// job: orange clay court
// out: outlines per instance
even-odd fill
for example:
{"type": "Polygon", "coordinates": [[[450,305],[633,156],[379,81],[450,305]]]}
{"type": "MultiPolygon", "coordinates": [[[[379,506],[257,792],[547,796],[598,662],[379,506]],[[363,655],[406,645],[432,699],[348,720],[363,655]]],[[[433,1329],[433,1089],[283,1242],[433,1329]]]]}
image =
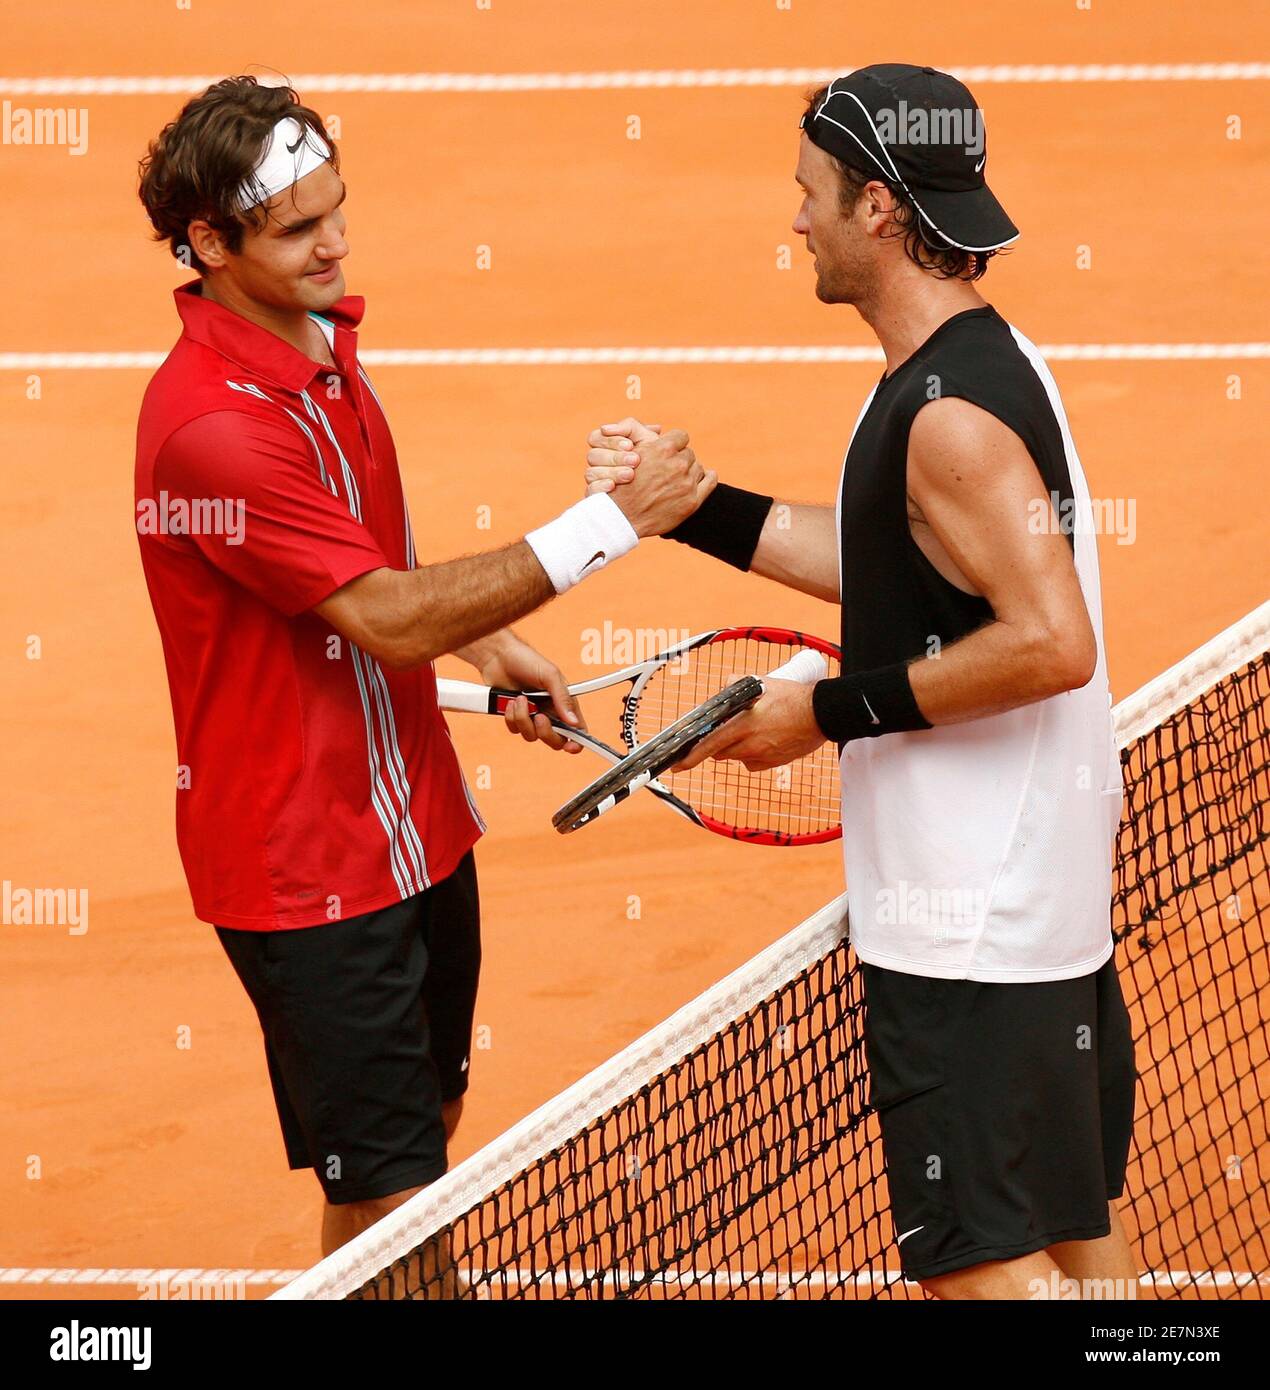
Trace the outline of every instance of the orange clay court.
{"type": "MultiPolygon", "coordinates": [[[[0,349],[0,404],[9,498],[0,604],[5,702],[1,878],[88,892],[88,929],[0,925],[4,1073],[0,1083],[0,1296],[133,1298],[147,1269],[266,1271],[253,1297],[315,1262],[321,1193],[309,1172],[287,1172],[252,1012],[209,927],[193,919],[173,833],[174,740],[163,663],[130,526],[134,424],[145,381],[178,332],[170,290],[187,277],[148,236],[134,173],[147,141],[207,79],[280,70],[335,126],[349,197],[348,291],[368,299],[359,344],[395,434],[422,564],[507,543],[581,495],[586,431],[629,412],[688,428],[700,459],[731,483],[821,502],[833,499],[845,441],[879,363],[865,360],[741,360],[743,348],[873,346],[856,314],[816,303],[807,255],[789,227],[798,203],[792,176],[806,71],[904,59],[961,72],[992,128],[992,183],[1024,234],[983,281],[984,296],[1050,354],[1094,496],[1132,502],[1133,529],[1099,539],[1112,691],[1119,701],[1270,596],[1264,514],[1269,367],[1260,229],[1270,220],[1270,69],[1193,70],[1270,58],[1270,12],[1252,0],[1224,0],[1198,16],[1148,3],[991,0],[930,11],[802,0],[793,3],[435,5],[369,0],[349,27],[346,7],[319,0],[295,16],[235,0],[191,9],[71,0],[57,11],[5,3],[1,97],[15,106],[70,105],[90,113],[87,151],[0,144],[9,236],[0,274],[8,316],[0,349]],[[539,80],[508,91],[510,74],[667,74],[683,79],[539,80]],[[573,358],[532,363],[509,349],[583,349],[573,358]],[[489,84],[417,80],[444,73],[491,75],[489,84]],[[725,349],[716,361],[684,361],[680,348],[725,349]],[[1108,72],[1122,64],[1160,65],[1155,75],[1108,72]],[[367,74],[416,74],[395,86],[367,74]]],[[[841,846],[758,850],[685,829],[648,798],[563,842],[549,819],[594,768],[512,739],[496,722],[452,716],[449,722],[489,828],[479,851],[485,950],[472,1088],[450,1161],[464,1159],[842,892],[841,846]]],[[[517,626],[576,681],[591,629],[692,631],[754,621],[836,636],[835,609],[672,547],[653,545],[517,626]]],[[[1235,1227],[1266,1224],[1265,1027],[1239,1044],[1241,1168],[1171,1181],[1244,1184],[1235,1227]]],[[[1141,1094],[1139,1124],[1176,1125],[1189,1103],[1184,1085],[1171,1096],[1141,1094]]],[[[1248,1011],[1267,982],[1264,951],[1239,967],[1248,1011]]],[[[1186,1296],[1266,1297],[1259,1280],[1186,1296]]],[[[590,705],[593,728],[612,738],[617,708],[590,705]]],[[[1253,1231],[1218,1229],[1219,1243],[1257,1248],[1253,1231]]],[[[471,674],[447,657],[441,675],[471,674]]]]}

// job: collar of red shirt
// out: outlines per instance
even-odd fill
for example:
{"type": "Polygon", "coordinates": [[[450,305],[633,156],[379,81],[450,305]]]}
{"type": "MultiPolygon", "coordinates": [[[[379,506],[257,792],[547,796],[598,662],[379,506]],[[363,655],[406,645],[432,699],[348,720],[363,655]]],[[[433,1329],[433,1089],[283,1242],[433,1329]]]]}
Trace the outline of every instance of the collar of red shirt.
{"type": "MultiPolygon", "coordinates": [[[[327,369],[268,330],[201,296],[201,279],[177,287],[173,297],[183,325],[185,336],[214,350],[237,365],[295,393],[305,388],[314,376],[327,369]]],[[[364,314],[365,302],[361,296],[346,296],[322,315],[335,323],[335,355],[338,366],[346,372],[355,372],[356,328],[364,314]]]]}

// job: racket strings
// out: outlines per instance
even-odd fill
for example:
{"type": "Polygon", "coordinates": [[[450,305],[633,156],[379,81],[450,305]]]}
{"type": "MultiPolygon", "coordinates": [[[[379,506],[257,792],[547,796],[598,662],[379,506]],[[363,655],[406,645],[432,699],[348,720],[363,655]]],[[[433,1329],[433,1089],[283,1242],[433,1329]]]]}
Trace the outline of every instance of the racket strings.
{"type": "MultiPolygon", "coordinates": [[[[686,772],[661,774],[662,782],[696,810],[741,832],[752,831],[803,837],[834,829],[840,822],[839,773],[835,745],[826,742],[812,753],[788,765],[761,772],[749,772],[740,762],[709,760],[686,772]]],[[[657,670],[645,685],[632,713],[635,745],[642,745],[671,723],[743,675],[763,675],[788,660],[798,649],[797,645],[746,638],[728,638],[698,647],[657,670]]],[[[839,662],[827,656],[830,677],[838,674],[839,662]]]]}

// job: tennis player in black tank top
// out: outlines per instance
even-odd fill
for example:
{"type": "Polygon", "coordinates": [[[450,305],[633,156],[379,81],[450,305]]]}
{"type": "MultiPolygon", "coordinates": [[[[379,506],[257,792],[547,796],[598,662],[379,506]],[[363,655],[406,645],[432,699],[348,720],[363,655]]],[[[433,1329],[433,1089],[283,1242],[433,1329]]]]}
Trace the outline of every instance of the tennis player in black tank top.
{"type": "MultiPolygon", "coordinates": [[[[1053,379],[1036,350],[975,289],[993,256],[1019,235],[986,184],[982,115],[966,88],[942,72],[899,64],[862,68],[814,94],[803,118],[796,179],[804,195],[794,226],[814,257],[819,299],[854,306],[881,342],[887,367],[861,412],[847,453],[838,506],[785,503],[723,483],[670,536],[710,556],[842,606],[843,675],[810,688],[774,681],[758,704],[701,744],[686,765],[712,757],[778,767],[832,739],[843,752],[844,830],[853,942],[864,976],[871,1099],[880,1116],[898,1257],[905,1274],[940,1298],[1136,1297],[1136,1261],[1118,1213],[1132,1128],[1136,1067],[1109,931],[1110,846],[1120,802],[1089,495],[1053,379]],[[935,934],[885,921],[872,905],[899,873],[934,890],[947,866],[987,890],[973,921],[943,923],[935,934]],[[1093,792],[1072,792],[1079,768],[1094,769],[1093,792]],[[1089,526],[1038,525],[1073,512],[1089,526]]],[[[654,429],[630,418],[590,434],[588,488],[606,492],[630,480],[654,429]]]]}

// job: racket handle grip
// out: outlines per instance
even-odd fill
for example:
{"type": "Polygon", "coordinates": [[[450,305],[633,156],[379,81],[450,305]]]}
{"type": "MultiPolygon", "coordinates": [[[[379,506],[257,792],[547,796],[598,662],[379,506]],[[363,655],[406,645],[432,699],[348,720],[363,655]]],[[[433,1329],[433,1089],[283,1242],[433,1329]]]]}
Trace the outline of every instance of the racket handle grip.
{"type": "Polygon", "coordinates": [[[443,710],[456,712],[487,713],[489,709],[489,691],[487,687],[473,682],[443,678],[438,678],[436,683],[439,707],[443,710]]]}
{"type": "Polygon", "coordinates": [[[780,666],[768,672],[763,679],[778,679],[794,681],[805,684],[813,684],[827,677],[828,671],[828,664],[823,654],[812,649],[804,648],[795,656],[780,666]]]}
{"type": "Polygon", "coordinates": [[[487,687],[476,683],[438,677],[437,684],[438,702],[442,710],[458,712],[502,714],[510,703],[521,695],[527,695],[532,710],[547,714],[554,719],[554,708],[551,695],[543,690],[526,692],[487,687]]]}

